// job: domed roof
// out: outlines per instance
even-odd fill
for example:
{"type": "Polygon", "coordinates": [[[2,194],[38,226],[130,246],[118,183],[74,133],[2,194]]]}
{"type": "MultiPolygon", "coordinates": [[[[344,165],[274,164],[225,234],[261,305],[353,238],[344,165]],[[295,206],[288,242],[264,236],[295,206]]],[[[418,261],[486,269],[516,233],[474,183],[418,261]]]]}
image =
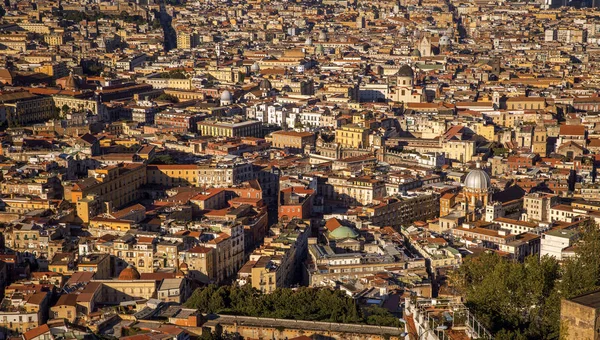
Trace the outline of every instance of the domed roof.
{"type": "Polygon", "coordinates": [[[421,57],[421,54],[419,50],[418,49],[414,49],[411,53],[411,56],[416,57],[421,57]]]}
{"type": "Polygon", "coordinates": [[[397,73],[397,76],[403,77],[407,77],[414,78],[414,72],[410,66],[406,64],[402,66],[397,73]]]}
{"type": "Polygon", "coordinates": [[[260,67],[258,63],[256,61],[251,67],[251,71],[254,72],[258,72],[260,69],[260,67]]]}
{"type": "Polygon", "coordinates": [[[272,88],[271,82],[267,79],[263,79],[260,83],[259,86],[261,90],[271,90],[272,88]]]}
{"type": "Polygon", "coordinates": [[[310,46],[312,46],[313,42],[311,37],[307,37],[307,39],[305,41],[305,45],[310,46]]]}
{"type": "Polygon", "coordinates": [[[399,32],[401,35],[405,35],[407,34],[407,30],[405,26],[402,26],[399,31],[399,32]]]}
{"type": "Polygon", "coordinates": [[[184,269],[188,270],[186,269],[188,269],[188,264],[184,262],[182,262],[179,267],[179,269],[185,270],[184,269]]]}
{"type": "Polygon", "coordinates": [[[220,96],[221,101],[232,101],[232,94],[227,90],[226,90],[221,93],[221,98],[220,96]]]}
{"type": "Polygon", "coordinates": [[[128,267],[121,271],[121,272],[118,278],[120,280],[126,280],[130,281],[135,280],[139,280],[140,278],[140,273],[131,265],[128,266],[128,267]]]}
{"type": "Polygon", "coordinates": [[[65,82],[65,89],[73,90],[77,90],[79,87],[78,83],[74,76],[73,75],[72,71],[69,76],[67,78],[65,82]]]}
{"type": "Polygon", "coordinates": [[[483,170],[478,168],[470,171],[466,177],[464,181],[464,187],[471,189],[482,190],[488,190],[491,185],[491,181],[489,175],[483,170]]]}
{"type": "Polygon", "coordinates": [[[325,41],[327,40],[327,36],[326,32],[323,31],[319,33],[319,38],[318,36],[319,41],[325,41]]]}
{"type": "Polygon", "coordinates": [[[329,236],[334,239],[356,238],[359,236],[352,228],[345,226],[340,226],[335,229],[329,233],[329,236]]]}

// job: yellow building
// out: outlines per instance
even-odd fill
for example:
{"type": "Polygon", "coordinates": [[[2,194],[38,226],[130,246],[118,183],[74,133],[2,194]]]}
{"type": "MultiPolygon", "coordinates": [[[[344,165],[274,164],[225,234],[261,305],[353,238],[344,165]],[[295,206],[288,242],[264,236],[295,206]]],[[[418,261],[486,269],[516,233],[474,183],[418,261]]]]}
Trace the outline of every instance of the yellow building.
{"type": "Polygon", "coordinates": [[[56,253],[52,258],[48,266],[48,270],[55,273],[68,274],[72,273],[74,268],[75,254],[73,253],[56,253]]]}
{"type": "Polygon", "coordinates": [[[278,287],[283,287],[282,283],[281,275],[277,275],[281,272],[276,269],[278,268],[271,260],[271,256],[262,256],[254,265],[251,270],[251,283],[252,287],[264,293],[271,293],[275,291],[278,287]]]}
{"type": "Polygon", "coordinates": [[[62,34],[50,34],[44,36],[44,41],[50,46],[59,46],[63,45],[64,41],[63,36],[62,34]]]}
{"type": "Polygon", "coordinates": [[[241,69],[234,67],[219,67],[215,65],[214,66],[210,66],[206,69],[206,73],[220,81],[230,83],[243,82],[244,78],[245,70],[243,73],[241,69]]]}
{"type": "Polygon", "coordinates": [[[69,71],[65,63],[61,62],[50,62],[35,68],[35,71],[38,72],[43,73],[56,79],[68,76],[69,75],[69,71]]]}
{"type": "Polygon", "coordinates": [[[368,147],[368,141],[369,129],[358,125],[351,124],[343,126],[335,131],[335,142],[339,144],[343,147],[362,148],[368,147]]]}
{"type": "Polygon", "coordinates": [[[159,185],[170,187],[186,185],[184,186],[198,186],[198,181],[201,170],[198,165],[183,165],[151,165],[147,166],[147,183],[159,185]]]}
{"type": "Polygon", "coordinates": [[[110,256],[107,254],[90,254],[80,258],[77,266],[79,271],[86,272],[94,272],[96,273],[94,277],[96,279],[106,279],[110,278],[111,274],[110,256]]]}
{"type": "Polygon", "coordinates": [[[146,184],[146,164],[131,164],[122,164],[115,166],[110,166],[90,171],[88,178],[81,180],[72,187],[71,192],[71,202],[77,205],[77,216],[82,219],[84,223],[90,222],[90,218],[111,209],[120,207],[140,198],[139,187],[146,184]]]}
{"type": "Polygon", "coordinates": [[[287,148],[299,151],[303,150],[306,145],[314,146],[315,142],[315,134],[308,132],[284,131],[278,131],[272,133],[271,142],[272,140],[272,146],[278,148],[287,148]]]}
{"type": "Polygon", "coordinates": [[[55,305],[50,308],[50,317],[54,319],[66,319],[69,323],[74,323],[77,316],[77,300],[78,294],[62,294],[55,305]]]}
{"type": "Polygon", "coordinates": [[[34,122],[40,122],[45,121],[52,117],[54,113],[54,104],[51,97],[39,96],[27,93],[18,92],[1,95],[0,99],[5,107],[7,120],[15,124],[25,125],[34,122]]]}
{"type": "Polygon", "coordinates": [[[5,211],[9,213],[25,214],[26,213],[37,210],[46,210],[51,209],[55,207],[54,201],[50,200],[38,199],[26,197],[20,198],[4,198],[3,201],[5,205],[5,211]]]}
{"type": "Polygon", "coordinates": [[[100,236],[108,232],[119,234],[124,234],[130,230],[134,224],[133,221],[94,217],[89,220],[89,231],[94,235],[100,236]]]}
{"type": "Polygon", "coordinates": [[[49,34],[50,32],[50,27],[45,24],[40,23],[22,22],[17,24],[17,26],[18,26],[24,30],[30,32],[42,34],[49,34]]]}
{"type": "Polygon", "coordinates": [[[182,49],[189,49],[197,47],[199,43],[199,37],[197,33],[196,32],[192,32],[180,31],[181,32],[177,32],[177,48],[182,49]]]}
{"type": "Polygon", "coordinates": [[[536,126],[534,129],[533,135],[532,148],[532,152],[538,154],[542,157],[546,157],[548,148],[547,145],[547,137],[548,139],[547,129],[543,126],[536,126]]]}
{"type": "Polygon", "coordinates": [[[198,122],[198,130],[202,136],[236,137],[260,137],[262,134],[262,123],[258,121],[230,122],[206,121],[198,122]]]}
{"type": "Polygon", "coordinates": [[[445,154],[447,159],[455,160],[461,162],[461,163],[470,162],[475,154],[475,142],[473,141],[454,140],[445,141],[442,145],[442,149],[445,154]]]}
{"type": "Polygon", "coordinates": [[[476,125],[476,130],[477,134],[484,138],[488,141],[494,141],[495,136],[494,131],[494,125],[490,124],[486,125],[480,123],[476,125]]]}
{"type": "Polygon", "coordinates": [[[182,256],[185,262],[182,264],[181,268],[183,271],[186,267],[190,278],[206,283],[209,282],[213,282],[217,280],[215,268],[215,258],[216,250],[213,248],[197,246],[181,253],[182,256]]]}
{"type": "Polygon", "coordinates": [[[540,110],[546,108],[546,103],[545,98],[541,97],[527,97],[520,96],[507,99],[506,104],[508,110],[540,110]]]}

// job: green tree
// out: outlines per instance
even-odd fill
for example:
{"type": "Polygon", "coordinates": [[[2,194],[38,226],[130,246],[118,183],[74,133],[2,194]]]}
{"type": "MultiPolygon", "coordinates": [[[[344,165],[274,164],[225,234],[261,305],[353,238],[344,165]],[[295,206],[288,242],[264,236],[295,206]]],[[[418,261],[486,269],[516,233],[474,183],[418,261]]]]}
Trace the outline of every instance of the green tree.
{"type": "Polygon", "coordinates": [[[467,260],[454,274],[451,279],[455,287],[465,296],[466,304],[484,325],[499,339],[560,339],[560,300],[598,289],[600,285],[600,232],[594,222],[586,221],[580,228],[581,241],[576,246],[575,257],[565,260],[561,266],[555,258],[546,256],[540,258],[533,256],[526,258],[523,263],[508,260],[492,252],[467,260]]]}
{"type": "Polygon", "coordinates": [[[61,112],[62,110],[63,117],[67,115],[67,114],[70,110],[70,107],[66,104],[65,103],[62,107],[61,112]]]}
{"type": "Polygon", "coordinates": [[[169,94],[163,93],[156,98],[156,100],[163,101],[167,101],[173,103],[178,103],[179,101],[179,100],[176,96],[169,94]]]}
{"type": "Polygon", "coordinates": [[[277,289],[273,294],[262,294],[250,287],[224,286],[218,288],[212,284],[207,287],[197,289],[184,305],[190,308],[195,308],[204,313],[218,313],[275,318],[324,321],[343,323],[365,323],[382,326],[394,325],[399,326],[398,319],[386,310],[382,308],[373,308],[362,313],[353,299],[345,295],[342,291],[336,290],[311,288],[305,287],[294,290],[285,288],[277,289]]]}

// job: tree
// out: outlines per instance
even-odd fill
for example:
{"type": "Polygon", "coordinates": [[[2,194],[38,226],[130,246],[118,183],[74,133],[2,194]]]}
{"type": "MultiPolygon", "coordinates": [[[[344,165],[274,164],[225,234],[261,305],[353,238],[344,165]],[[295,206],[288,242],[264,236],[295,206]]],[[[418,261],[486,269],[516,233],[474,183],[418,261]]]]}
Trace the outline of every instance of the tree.
{"type": "Polygon", "coordinates": [[[53,106],[52,111],[52,119],[59,119],[60,117],[61,110],[56,106],[53,106]]]}
{"type": "Polygon", "coordinates": [[[511,261],[494,253],[487,253],[475,258],[469,259],[453,274],[451,279],[454,285],[465,296],[466,304],[484,325],[499,339],[560,339],[560,300],[598,289],[600,285],[600,231],[592,221],[585,221],[580,228],[581,241],[577,244],[574,258],[565,260],[561,266],[554,257],[545,257],[530,256],[522,263],[511,261]]]}
{"type": "Polygon", "coordinates": [[[156,100],[161,101],[167,101],[173,103],[178,103],[179,101],[179,100],[176,96],[169,94],[163,93],[156,98],[156,100]]]}
{"type": "Polygon", "coordinates": [[[61,110],[62,110],[63,117],[66,116],[70,109],[70,107],[66,104],[63,105],[61,110]]]}
{"type": "Polygon", "coordinates": [[[248,285],[243,287],[231,286],[222,286],[218,288],[214,285],[209,285],[208,287],[197,289],[184,305],[189,308],[194,308],[203,313],[215,313],[274,318],[323,321],[343,323],[364,323],[382,326],[399,326],[398,319],[386,310],[378,307],[361,312],[354,300],[338,290],[320,289],[304,287],[296,290],[285,288],[277,289],[273,294],[261,294],[248,285]]]}

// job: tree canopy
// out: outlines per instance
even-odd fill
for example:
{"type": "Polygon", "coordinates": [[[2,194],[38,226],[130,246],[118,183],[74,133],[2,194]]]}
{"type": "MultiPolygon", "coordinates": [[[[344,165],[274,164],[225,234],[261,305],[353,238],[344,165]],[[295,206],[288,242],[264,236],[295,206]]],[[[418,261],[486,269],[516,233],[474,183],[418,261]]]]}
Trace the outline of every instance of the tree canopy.
{"type": "Polygon", "coordinates": [[[179,101],[179,100],[176,96],[169,94],[163,93],[156,98],[156,100],[161,101],[165,101],[173,103],[178,103],[179,101]]]}
{"type": "Polygon", "coordinates": [[[398,319],[385,309],[378,307],[372,307],[361,310],[352,298],[339,290],[321,289],[304,287],[294,290],[287,288],[278,289],[271,294],[262,294],[248,285],[242,287],[209,285],[208,287],[197,289],[186,303],[186,307],[198,309],[201,313],[212,313],[274,318],[291,319],[345,323],[362,323],[374,325],[399,327],[401,325],[398,319]]]}
{"type": "Polygon", "coordinates": [[[511,261],[494,253],[488,253],[468,260],[457,270],[452,279],[454,286],[465,296],[466,304],[484,325],[499,339],[560,339],[560,299],[569,298],[598,289],[600,285],[600,233],[594,222],[585,222],[580,229],[581,239],[576,248],[575,257],[567,259],[561,264],[553,257],[530,256],[522,263],[511,261]]]}

